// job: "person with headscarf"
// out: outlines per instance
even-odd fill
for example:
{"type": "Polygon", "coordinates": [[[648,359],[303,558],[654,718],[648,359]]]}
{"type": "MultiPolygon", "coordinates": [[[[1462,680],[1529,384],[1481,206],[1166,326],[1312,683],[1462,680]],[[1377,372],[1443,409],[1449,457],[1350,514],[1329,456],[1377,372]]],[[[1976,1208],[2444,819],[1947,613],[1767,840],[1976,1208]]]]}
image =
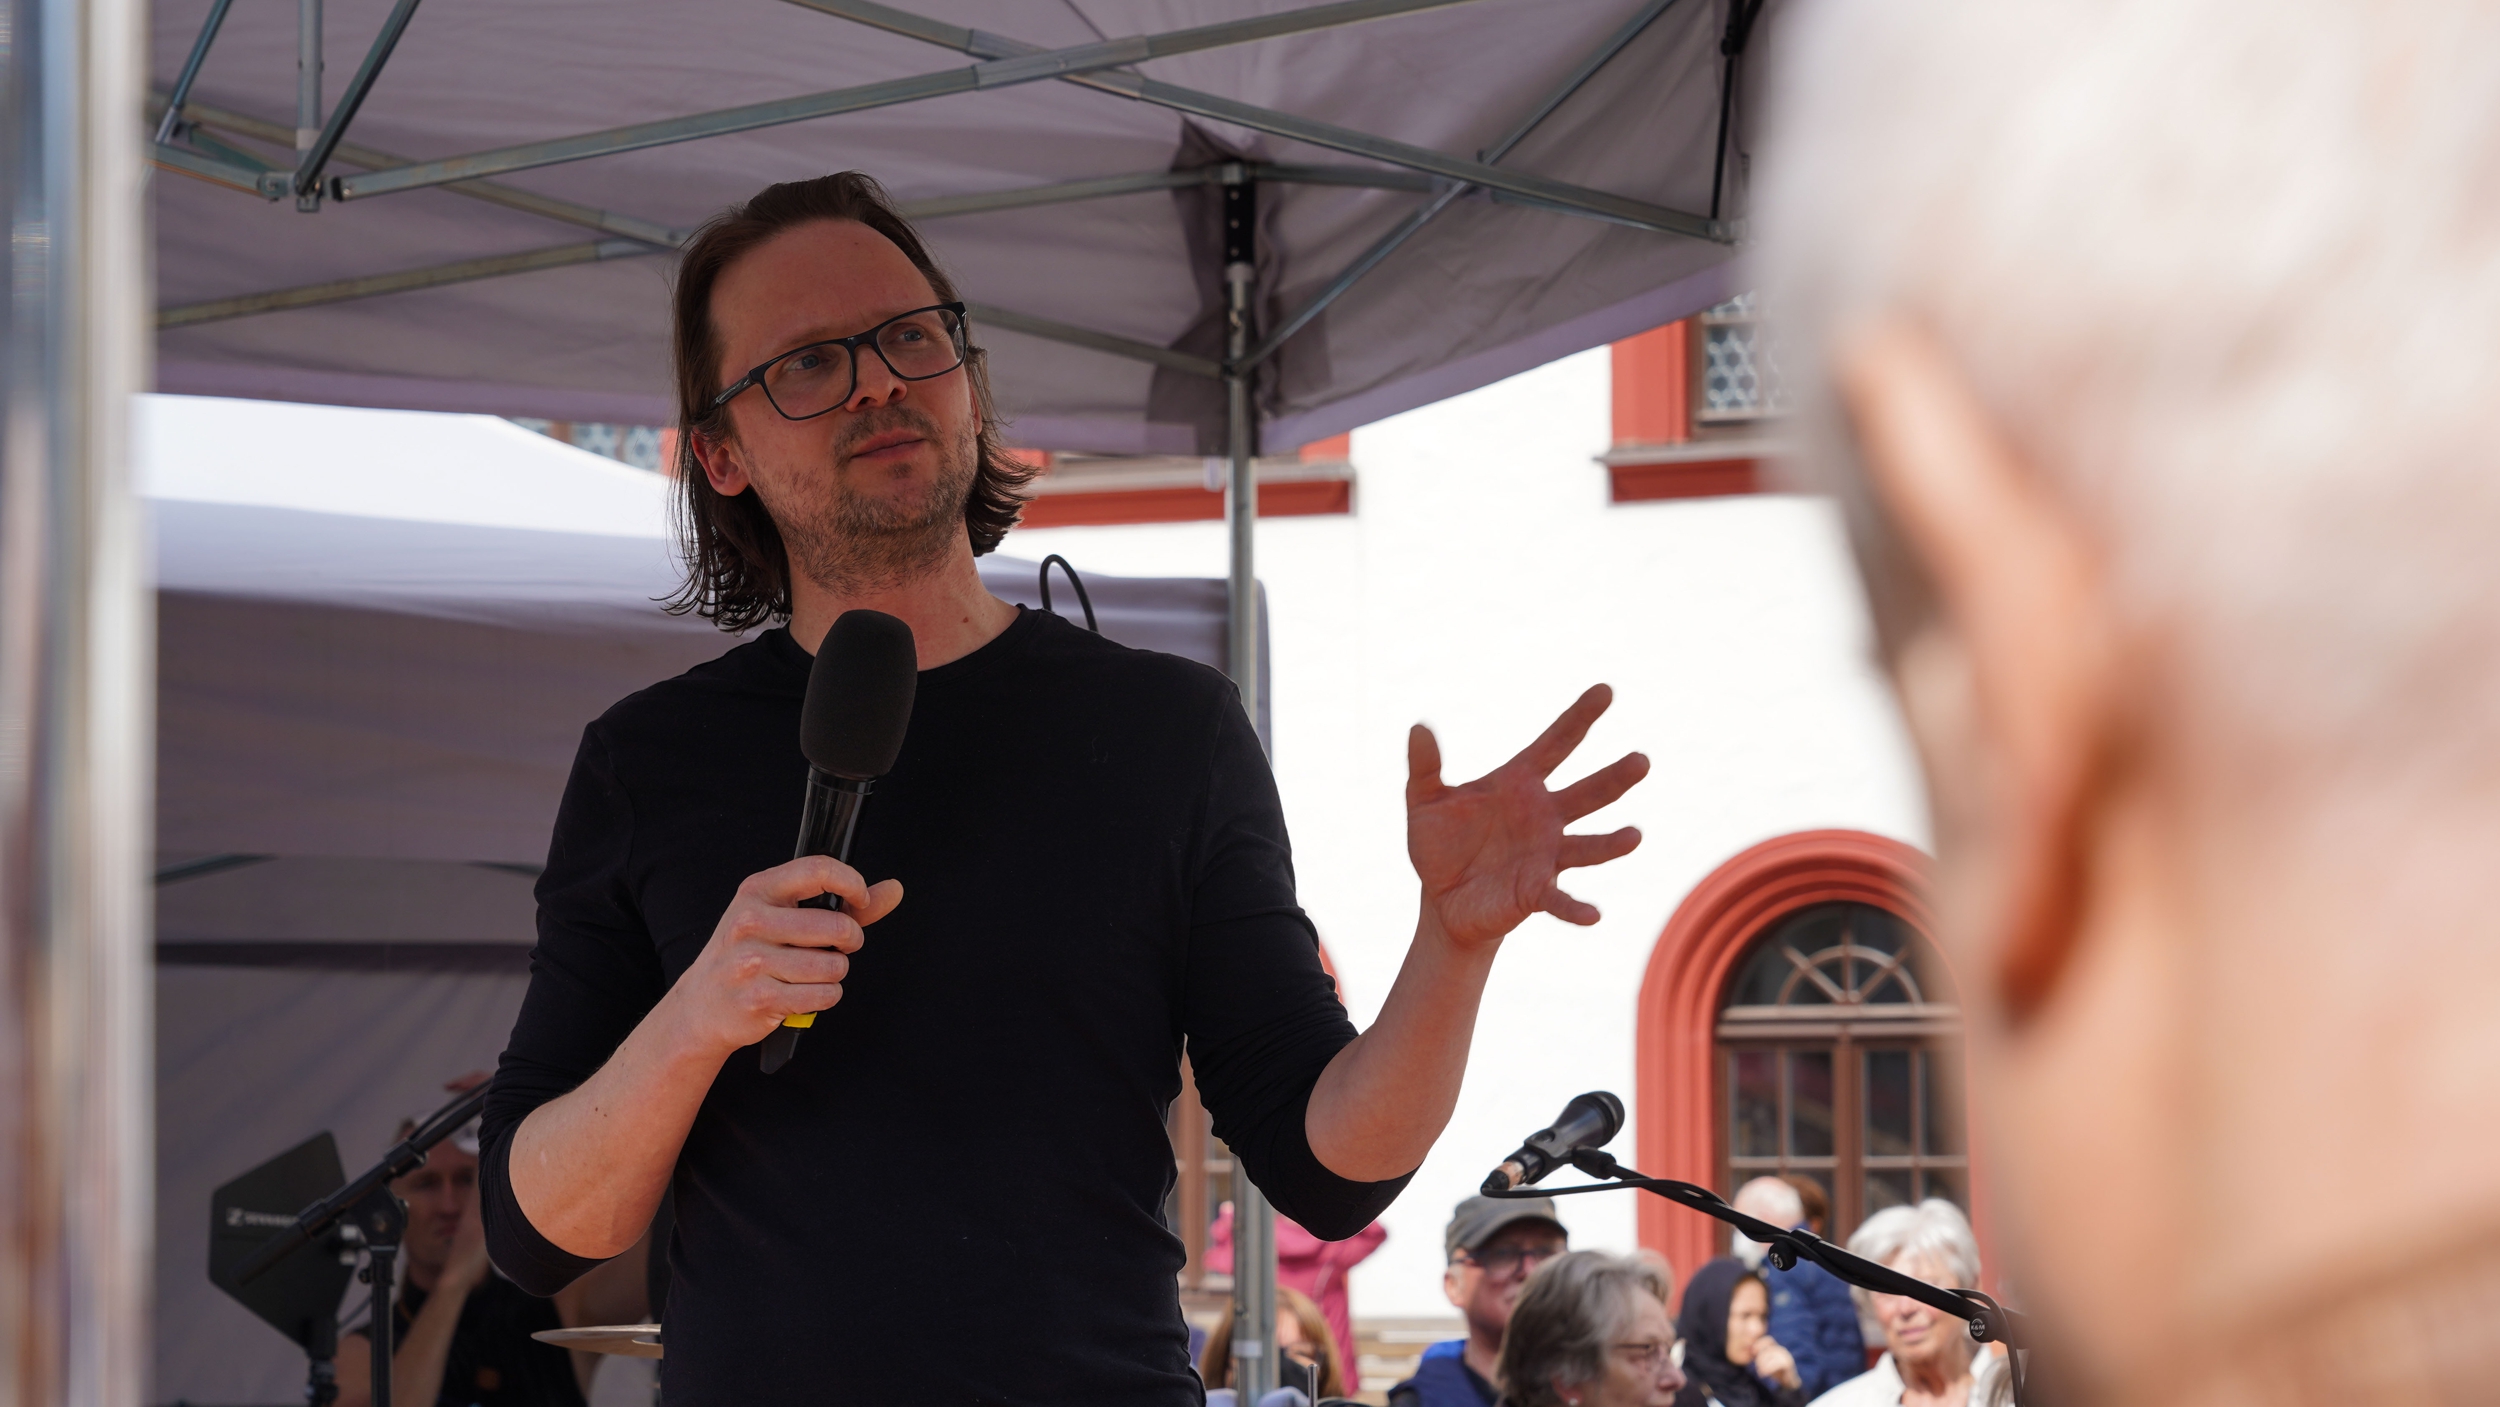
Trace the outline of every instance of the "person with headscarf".
{"type": "Polygon", "coordinates": [[[1681,1366],[1689,1385],[1678,1397],[1678,1407],[1801,1407],[1809,1400],[1793,1356],[1768,1333],[1769,1292],[1762,1279],[1734,1258],[1721,1257],[1704,1264],[1686,1287],[1678,1321],[1683,1351],[1681,1366]]]}

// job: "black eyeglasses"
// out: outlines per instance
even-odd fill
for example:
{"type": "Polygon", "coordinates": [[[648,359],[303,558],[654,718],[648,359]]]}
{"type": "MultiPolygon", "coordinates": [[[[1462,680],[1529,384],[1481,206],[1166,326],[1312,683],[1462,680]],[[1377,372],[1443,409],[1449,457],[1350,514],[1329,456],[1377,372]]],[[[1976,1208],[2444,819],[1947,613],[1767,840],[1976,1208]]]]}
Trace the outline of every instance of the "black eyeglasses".
{"type": "Polygon", "coordinates": [[[1541,1247],[1527,1248],[1506,1245],[1479,1252],[1461,1252],[1462,1259],[1496,1276],[1508,1275],[1524,1267],[1531,1272],[1546,1262],[1565,1253],[1560,1247],[1541,1247]]]}
{"type": "Polygon", "coordinates": [[[713,399],[711,409],[718,409],[750,387],[760,385],[776,411],[786,419],[801,421],[823,415],[845,403],[856,388],[859,348],[872,348],[896,378],[906,381],[928,380],[960,368],[967,355],[964,304],[956,302],[909,311],[854,336],[818,342],[792,349],[754,367],[713,399]]]}

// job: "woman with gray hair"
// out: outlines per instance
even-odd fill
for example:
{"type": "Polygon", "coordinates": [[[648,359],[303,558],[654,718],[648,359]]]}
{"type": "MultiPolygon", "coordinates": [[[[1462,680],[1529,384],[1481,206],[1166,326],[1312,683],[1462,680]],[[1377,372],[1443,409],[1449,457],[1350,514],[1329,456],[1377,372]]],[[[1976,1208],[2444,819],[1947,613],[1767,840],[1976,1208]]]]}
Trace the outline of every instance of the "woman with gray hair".
{"type": "MultiPolygon", "coordinates": [[[[2003,1360],[1994,1352],[1980,1354],[1963,1321],[1906,1296],[1873,1293],[1860,1289],[1852,1292],[1883,1327],[1887,1351],[1874,1368],[1818,1397],[1812,1407],[1977,1407],[1988,1402],[2003,1360]]],[[[1971,1226],[1958,1206],[1934,1197],[1916,1205],[1890,1207],[1865,1220],[1847,1244],[1851,1252],[1909,1276],[1943,1288],[1977,1288],[1981,1261],[1971,1226]]]]}
{"type": "Polygon", "coordinates": [[[1538,1269],[1521,1291],[1496,1364],[1504,1407],[1669,1407],[1686,1381],[1674,1358],[1676,1332],[1665,1307],[1670,1281],[1662,1262],[1581,1250],[1560,1256],[1538,1269]]]}

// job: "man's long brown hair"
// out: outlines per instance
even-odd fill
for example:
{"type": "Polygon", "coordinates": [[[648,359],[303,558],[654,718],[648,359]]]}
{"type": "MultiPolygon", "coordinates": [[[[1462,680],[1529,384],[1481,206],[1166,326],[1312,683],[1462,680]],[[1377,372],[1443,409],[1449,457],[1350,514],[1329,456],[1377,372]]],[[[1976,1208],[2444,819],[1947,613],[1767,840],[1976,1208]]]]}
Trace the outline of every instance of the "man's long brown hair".
{"type": "MultiPolygon", "coordinates": [[[[726,370],[709,300],[719,276],[737,259],[786,229],[821,220],[852,220],[893,242],[925,276],[940,303],[958,301],[957,290],[877,182],[861,172],[845,172],[769,187],[703,225],[682,251],[673,297],[673,358],[678,405],[677,504],[687,580],[667,604],[672,613],[699,613],[729,632],[788,617],[791,610],[791,569],[782,536],[754,490],[728,497],[713,489],[694,452],[698,437],[720,444],[731,436],[728,408],[710,403],[734,373],[726,370]]],[[[1003,447],[982,349],[971,346],[964,364],[979,418],[976,473],[963,513],[975,555],[991,552],[1015,523],[1036,469],[1010,457],[1003,447]]]]}

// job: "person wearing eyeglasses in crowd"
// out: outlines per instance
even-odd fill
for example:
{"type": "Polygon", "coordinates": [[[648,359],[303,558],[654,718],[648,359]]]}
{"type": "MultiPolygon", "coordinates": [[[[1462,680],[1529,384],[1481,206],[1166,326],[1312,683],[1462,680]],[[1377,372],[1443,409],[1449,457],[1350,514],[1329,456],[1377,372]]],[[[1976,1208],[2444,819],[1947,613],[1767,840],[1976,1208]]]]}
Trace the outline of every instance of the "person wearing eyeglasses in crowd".
{"type": "Polygon", "coordinates": [[[1688,1381],[1675,1358],[1676,1330],[1665,1305],[1672,1289],[1666,1265],[1652,1255],[1616,1256],[1592,1250],[1562,1254],[1543,1265],[1522,1287],[1496,1362],[1500,1407],[1672,1407],[1688,1381]]]}
{"type": "Polygon", "coordinates": [[[1538,1267],[1567,1252],[1568,1240],[1551,1198],[1497,1199],[1473,1195],[1458,1204],[1445,1230],[1444,1294],[1464,1318],[1468,1332],[1464,1338],[1435,1343],[1426,1349],[1413,1376],[1390,1389],[1390,1407],[1491,1407],[1497,1400],[1495,1365],[1523,1287],[1538,1267]]]}

